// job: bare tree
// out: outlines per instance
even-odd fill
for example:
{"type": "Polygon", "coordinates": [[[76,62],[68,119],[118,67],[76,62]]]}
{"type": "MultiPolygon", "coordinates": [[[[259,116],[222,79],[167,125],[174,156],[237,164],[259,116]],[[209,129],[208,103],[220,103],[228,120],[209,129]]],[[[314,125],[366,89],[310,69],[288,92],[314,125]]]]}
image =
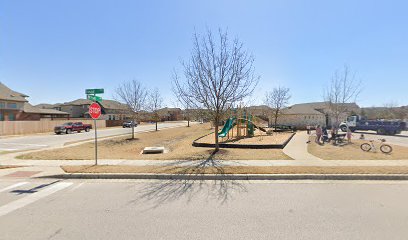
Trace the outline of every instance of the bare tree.
{"type": "Polygon", "coordinates": [[[335,126],[338,126],[340,123],[340,118],[350,111],[348,103],[355,102],[362,89],[361,85],[361,81],[357,81],[355,77],[355,73],[351,73],[350,69],[346,64],[341,71],[335,71],[330,82],[330,86],[326,89],[324,94],[324,98],[330,111],[330,115],[335,119],[335,126]]]}
{"type": "MultiPolygon", "coordinates": [[[[120,85],[116,88],[115,95],[115,99],[124,103],[129,107],[130,113],[135,124],[138,120],[140,111],[144,109],[147,96],[147,91],[140,82],[136,80],[125,82],[120,85]]],[[[134,139],[134,124],[132,124],[132,139],[134,139]]]]}
{"type": "Polygon", "coordinates": [[[220,31],[216,40],[209,29],[204,36],[200,36],[195,32],[193,42],[193,48],[189,62],[182,62],[184,70],[184,78],[182,79],[175,74],[173,77],[173,84],[177,95],[185,98],[190,105],[190,107],[207,109],[215,126],[215,153],[219,150],[218,134],[219,124],[225,113],[234,103],[238,102],[251,95],[258,82],[259,78],[254,75],[254,66],[253,68],[254,57],[243,49],[243,44],[237,39],[229,41],[227,32],[220,31]]]}
{"type": "Polygon", "coordinates": [[[287,107],[289,100],[291,97],[289,93],[290,89],[289,88],[281,87],[280,86],[276,88],[269,92],[266,92],[264,102],[265,106],[266,105],[272,109],[272,115],[274,119],[274,121],[275,131],[277,125],[278,119],[281,114],[283,108],[287,107]]]}
{"type": "MultiPolygon", "coordinates": [[[[185,116],[187,120],[187,127],[190,127],[191,111],[191,106],[193,105],[190,98],[186,95],[180,94],[179,90],[175,84],[173,84],[172,87],[172,91],[174,95],[177,100],[177,103],[179,103],[183,109],[185,116]]],[[[179,78],[176,71],[174,71],[173,74],[173,79],[179,79],[179,78]]]]}
{"type": "Polygon", "coordinates": [[[158,130],[158,122],[160,119],[160,117],[158,111],[162,106],[163,102],[163,98],[162,98],[158,88],[154,88],[148,95],[147,108],[151,113],[155,122],[155,128],[157,132],[158,130]]]}

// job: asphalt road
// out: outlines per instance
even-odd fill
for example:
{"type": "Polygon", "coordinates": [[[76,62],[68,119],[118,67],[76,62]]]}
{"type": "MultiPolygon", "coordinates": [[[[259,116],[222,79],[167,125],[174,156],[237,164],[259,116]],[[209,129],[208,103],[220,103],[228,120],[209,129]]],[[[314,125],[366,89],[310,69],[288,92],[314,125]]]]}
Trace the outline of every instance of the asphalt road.
{"type": "MultiPolygon", "coordinates": [[[[0,139],[0,151],[19,151],[37,149],[47,148],[54,147],[62,147],[65,143],[78,141],[89,140],[94,139],[94,131],[92,130],[89,132],[85,132],[68,134],[58,135],[52,133],[45,135],[30,135],[18,137],[6,138],[0,139]]],[[[103,129],[98,129],[98,137],[106,137],[124,134],[131,133],[131,128],[105,128],[103,129]]],[[[158,125],[160,129],[172,127],[183,126],[187,124],[183,122],[165,122],[158,125]]],[[[140,132],[147,131],[155,129],[155,124],[148,125],[140,125],[135,128],[135,132],[140,132]]]]}
{"type": "Polygon", "coordinates": [[[0,183],[0,239],[8,240],[19,239],[175,239],[301,239],[406,239],[408,234],[408,210],[406,202],[408,195],[408,182],[327,182],[271,181],[253,182],[224,181],[220,182],[208,181],[195,182],[185,181],[142,181],[96,180],[80,181],[30,180],[24,181],[3,179],[0,183]]]}
{"type": "Polygon", "coordinates": [[[391,136],[392,135],[378,135],[373,131],[357,131],[354,133],[353,134],[355,138],[359,138],[361,134],[364,134],[366,140],[374,140],[378,142],[379,142],[378,139],[386,139],[387,142],[398,145],[408,147],[408,131],[404,131],[400,134],[391,136]]]}

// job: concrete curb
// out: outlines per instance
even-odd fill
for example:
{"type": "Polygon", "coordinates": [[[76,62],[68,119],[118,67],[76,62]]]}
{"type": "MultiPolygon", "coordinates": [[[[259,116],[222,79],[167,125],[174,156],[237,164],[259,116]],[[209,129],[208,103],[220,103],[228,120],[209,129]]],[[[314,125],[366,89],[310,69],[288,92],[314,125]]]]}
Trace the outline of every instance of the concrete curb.
{"type": "MultiPolygon", "coordinates": [[[[224,143],[219,143],[219,147],[222,148],[230,148],[251,149],[284,149],[287,144],[289,143],[296,133],[297,132],[293,132],[292,134],[284,143],[280,144],[244,144],[224,143]]],[[[211,148],[215,148],[215,144],[207,143],[198,143],[197,141],[209,135],[215,133],[213,132],[210,133],[205,135],[198,138],[193,141],[192,146],[196,147],[211,148]]]]}
{"type": "Polygon", "coordinates": [[[217,174],[194,175],[178,174],[116,174],[106,173],[102,174],[80,173],[76,173],[72,174],[62,174],[40,177],[44,178],[79,179],[145,179],[168,180],[408,180],[408,174],[223,174],[225,175],[217,174]]]}

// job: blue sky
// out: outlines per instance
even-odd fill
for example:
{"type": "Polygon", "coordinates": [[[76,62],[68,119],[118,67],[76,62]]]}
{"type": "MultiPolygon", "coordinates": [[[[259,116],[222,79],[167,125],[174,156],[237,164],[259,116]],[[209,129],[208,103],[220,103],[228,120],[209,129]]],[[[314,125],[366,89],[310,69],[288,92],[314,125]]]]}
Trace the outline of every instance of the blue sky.
{"type": "Polygon", "coordinates": [[[215,31],[219,28],[227,29],[231,37],[238,37],[255,57],[256,73],[262,77],[254,96],[257,103],[262,103],[264,92],[278,85],[290,87],[292,95],[291,103],[322,101],[322,92],[335,70],[347,64],[356,72],[356,76],[364,82],[364,89],[357,102],[362,106],[379,106],[393,101],[401,105],[408,105],[408,6],[408,1],[360,1],[356,0],[332,1],[323,0],[239,1],[183,1],[67,0],[63,1],[45,0],[0,0],[0,81],[15,90],[29,95],[30,102],[36,104],[46,102],[63,102],[85,97],[84,88],[105,88],[105,98],[112,98],[115,87],[123,81],[138,79],[150,88],[158,87],[164,96],[168,106],[172,106],[171,75],[173,68],[180,69],[180,59],[188,59],[192,44],[192,35],[195,29],[199,34],[207,28],[215,31]]]}

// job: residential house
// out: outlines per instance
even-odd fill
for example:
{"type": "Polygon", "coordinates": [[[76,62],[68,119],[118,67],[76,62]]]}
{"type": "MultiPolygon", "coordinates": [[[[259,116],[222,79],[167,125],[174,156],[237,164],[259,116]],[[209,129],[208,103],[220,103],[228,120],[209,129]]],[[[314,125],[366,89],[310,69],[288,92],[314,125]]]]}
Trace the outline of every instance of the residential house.
{"type": "MultiPolygon", "coordinates": [[[[70,102],[66,102],[62,104],[41,104],[36,107],[50,108],[61,111],[67,112],[71,118],[91,118],[88,112],[89,106],[94,102],[87,99],[78,99],[70,102]]],[[[100,104],[102,109],[102,114],[100,119],[107,120],[124,120],[132,118],[130,117],[131,110],[126,106],[128,105],[112,100],[104,100],[98,104],[100,104]]]]}
{"type": "MultiPolygon", "coordinates": [[[[282,113],[278,119],[278,123],[282,124],[295,126],[300,129],[308,125],[314,126],[318,125],[330,127],[335,121],[335,120],[327,102],[315,102],[311,103],[296,104],[282,110],[282,113]]],[[[340,116],[340,121],[346,120],[347,116],[352,114],[356,114],[360,112],[360,107],[355,103],[345,103],[346,112],[340,116]]]]}
{"type": "Polygon", "coordinates": [[[170,108],[166,107],[161,109],[160,109],[157,111],[161,121],[178,121],[183,120],[183,111],[179,108],[170,108]]]}
{"type": "Polygon", "coordinates": [[[0,121],[19,121],[36,120],[47,119],[60,118],[64,118],[68,117],[68,113],[51,109],[44,109],[35,107],[28,103],[27,97],[29,96],[12,90],[0,82],[0,121]]]}

